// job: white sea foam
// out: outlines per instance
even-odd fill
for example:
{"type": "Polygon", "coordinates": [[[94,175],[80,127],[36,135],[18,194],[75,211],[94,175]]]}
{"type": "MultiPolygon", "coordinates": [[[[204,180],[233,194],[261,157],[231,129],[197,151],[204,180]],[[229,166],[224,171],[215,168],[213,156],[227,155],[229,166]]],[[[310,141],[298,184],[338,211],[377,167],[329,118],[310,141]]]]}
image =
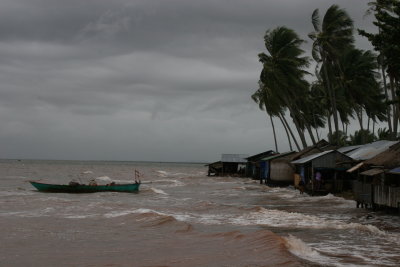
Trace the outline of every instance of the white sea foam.
{"type": "Polygon", "coordinates": [[[91,218],[97,216],[95,215],[69,215],[65,216],[65,218],[72,219],[78,219],[91,218]]]}
{"type": "Polygon", "coordinates": [[[151,187],[153,188],[149,188],[154,192],[158,194],[167,195],[169,195],[167,193],[160,189],[155,188],[151,187]]]}
{"type": "Polygon", "coordinates": [[[349,244],[344,241],[339,240],[335,241],[331,240],[326,242],[320,242],[313,244],[307,244],[297,237],[290,235],[287,237],[283,237],[285,241],[285,245],[292,254],[309,261],[316,262],[321,265],[328,266],[344,266],[348,267],[375,266],[399,266],[395,263],[390,259],[394,256],[393,253],[386,253],[382,248],[369,245],[359,245],[349,244]],[[357,264],[346,262],[340,262],[335,255],[339,255],[351,257],[353,262],[359,262],[357,264]]]}
{"type": "Polygon", "coordinates": [[[313,258],[317,258],[321,256],[320,253],[310,247],[300,239],[295,237],[291,235],[287,236],[289,237],[284,237],[286,244],[285,244],[288,249],[294,254],[300,257],[309,258],[309,257],[313,258]]]}
{"type": "Polygon", "coordinates": [[[49,208],[35,210],[27,211],[25,211],[17,212],[13,214],[12,215],[20,217],[39,217],[48,216],[52,213],[53,213],[55,209],[51,207],[47,207],[49,208]]]}
{"type": "Polygon", "coordinates": [[[258,211],[249,213],[235,218],[231,218],[229,222],[240,225],[249,225],[253,224],[266,225],[273,227],[304,228],[321,229],[355,230],[377,235],[386,236],[387,233],[372,225],[365,225],[358,223],[350,223],[340,220],[331,220],[295,212],[290,212],[278,210],[272,210],[261,208],[258,211]]]}
{"type": "Polygon", "coordinates": [[[9,216],[21,216],[19,215],[24,214],[24,212],[0,212],[0,216],[6,216],[4,217],[9,216]]]}
{"type": "Polygon", "coordinates": [[[132,214],[138,214],[151,213],[155,213],[161,215],[167,215],[154,210],[142,208],[139,209],[129,210],[118,211],[114,211],[104,214],[103,216],[107,218],[112,218],[129,215],[132,214]]]}
{"type": "Polygon", "coordinates": [[[4,191],[0,192],[0,197],[17,196],[26,196],[35,194],[35,192],[33,191],[28,191],[21,190],[17,191],[4,191]]]}
{"type": "Polygon", "coordinates": [[[114,211],[104,214],[103,216],[107,218],[113,218],[117,217],[124,216],[131,214],[138,213],[134,211],[136,210],[125,210],[123,211],[114,211]]]}
{"type": "Polygon", "coordinates": [[[168,173],[165,171],[164,171],[158,170],[160,171],[155,171],[157,172],[159,177],[168,177],[168,173]]]}
{"type": "Polygon", "coordinates": [[[160,180],[154,180],[153,183],[158,184],[169,187],[174,187],[182,186],[186,185],[182,182],[178,180],[174,179],[162,179],[160,180]]]}
{"type": "Polygon", "coordinates": [[[286,240],[285,245],[290,252],[295,255],[306,260],[329,266],[341,266],[334,261],[334,260],[324,256],[315,249],[309,246],[304,242],[300,239],[291,235],[287,236],[289,237],[282,237],[286,240]]]}

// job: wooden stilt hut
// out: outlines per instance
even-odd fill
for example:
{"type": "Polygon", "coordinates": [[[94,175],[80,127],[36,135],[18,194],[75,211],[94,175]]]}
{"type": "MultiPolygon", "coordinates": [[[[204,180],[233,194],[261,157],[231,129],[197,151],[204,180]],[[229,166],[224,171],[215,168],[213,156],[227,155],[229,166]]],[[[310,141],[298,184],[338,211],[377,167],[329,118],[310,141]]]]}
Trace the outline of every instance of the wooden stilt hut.
{"type": "Polygon", "coordinates": [[[222,154],[221,156],[221,160],[216,162],[205,165],[209,167],[208,171],[208,175],[211,176],[211,175],[218,176],[244,176],[245,174],[246,165],[247,161],[246,158],[249,156],[246,154],[222,154]]]}
{"type": "Polygon", "coordinates": [[[397,142],[385,151],[366,161],[363,164],[368,170],[361,172],[359,178],[355,183],[354,192],[358,204],[364,205],[375,208],[387,208],[400,210],[400,143],[397,142]]]}
{"type": "Polygon", "coordinates": [[[286,184],[294,184],[295,169],[296,171],[295,167],[291,162],[298,159],[303,158],[310,155],[322,152],[328,150],[334,149],[335,148],[323,139],[316,144],[296,153],[290,153],[282,157],[279,157],[270,161],[270,178],[269,182],[272,184],[282,185],[286,184]]]}
{"type": "Polygon", "coordinates": [[[246,177],[249,177],[262,181],[262,177],[265,175],[266,169],[265,163],[262,162],[261,159],[269,156],[277,154],[274,150],[270,150],[245,158],[247,159],[246,170],[246,177]]]}
{"type": "Polygon", "coordinates": [[[348,156],[335,150],[329,150],[323,152],[317,153],[294,161],[290,162],[296,166],[296,173],[298,173],[301,179],[306,186],[306,190],[313,194],[326,194],[330,192],[338,192],[342,190],[345,179],[347,169],[351,168],[352,159],[348,156]]]}

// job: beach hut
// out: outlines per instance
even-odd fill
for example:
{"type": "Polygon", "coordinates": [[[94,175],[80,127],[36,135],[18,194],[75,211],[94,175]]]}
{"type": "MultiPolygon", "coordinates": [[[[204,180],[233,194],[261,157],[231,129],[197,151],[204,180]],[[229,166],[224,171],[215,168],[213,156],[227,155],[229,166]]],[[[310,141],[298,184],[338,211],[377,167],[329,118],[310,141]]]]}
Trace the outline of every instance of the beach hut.
{"type": "MultiPolygon", "coordinates": [[[[352,167],[351,163],[353,160],[348,156],[336,150],[329,150],[318,153],[290,162],[296,166],[296,172],[305,185],[307,190],[312,192],[321,194],[331,192],[338,192],[343,190],[347,176],[345,171],[352,167]]],[[[350,183],[348,183],[348,189],[350,189],[350,183]]]]}
{"type": "Polygon", "coordinates": [[[254,179],[261,179],[262,173],[265,173],[265,166],[266,165],[261,162],[260,162],[262,158],[269,157],[267,156],[278,154],[272,150],[270,150],[245,158],[247,159],[246,170],[246,177],[250,177],[254,179]]]}
{"type": "Polygon", "coordinates": [[[298,159],[314,154],[322,152],[328,150],[334,149],[335,148],[323,139],[316,144],[296,153],[289,153],[281,157],[279,157],[270,160],[270,168],[269,183],[274,184],[293,184],[294,182],[295,166],[291,162],[298,159]]]}
{"type": "Polygon", "coordinates": [[[206,165],[204,166],[208,167],[208,176],[219,176],[222,172],[222,163],[221,161],[217,161],[206,165]]]}
{"type": "Polygon", "coordinates": [[[357,206],[362,205],[375,208],[391,208],[400,209],[400,142],[394,142],[394,144],[381,153],[363,162],[362,166],[358,167],[364,169],[365,171],[360,172],[359,179],[354,182],[354,194],[357,202],[357,206]]]}
{"type": "MultiPolygon", "coordinates": [[[[260,173],[260,183],[263,183],[264,180],[266,184],[271,184],[271,162],[274,160],[288,156],[297,152],[293,151],[290,151],[284,153],[276,154],[263,158],[259,161],[259,165],[263,167],[263,171],[261,172],[260,173]]],[[[274,177],[292,177],[293,173],[293,169],[287,165],[283,164],[283,169],[279,163],[274,166],[274,170],[273,173],[274,177]]]]}
{"type": "Polygon", "coordinates": [[[245,172],[245,169],[247,161],[246,158],[250,155],[244,154],[222,154],[221,156],[221,160],[207,165],[209,169],[208,170],[208,174],[209,176],[213,175],[218,176],[229,176],[227,175],[236,176],[244,176],[245,172]]]}

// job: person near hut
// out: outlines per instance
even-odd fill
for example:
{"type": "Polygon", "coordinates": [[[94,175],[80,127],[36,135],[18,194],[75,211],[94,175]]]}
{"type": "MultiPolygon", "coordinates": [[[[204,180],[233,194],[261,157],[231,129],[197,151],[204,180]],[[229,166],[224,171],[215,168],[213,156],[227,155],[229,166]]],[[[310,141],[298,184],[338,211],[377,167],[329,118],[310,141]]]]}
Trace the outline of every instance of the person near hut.
{"type": "Polygon", "coordinates": [[[303,180],[304,179],[300,179],[298,186],[298,188],[300,192],[300,194],[303,194],[305,190],[305,184],[303,180]]]}
{"type": "Polygon", "coordinates": [[[315,176],[315,180],[316,184],[315,183],[316,190],[320,190],[322,182],[322,174],[318,171],[317,171],[315,176]]]}

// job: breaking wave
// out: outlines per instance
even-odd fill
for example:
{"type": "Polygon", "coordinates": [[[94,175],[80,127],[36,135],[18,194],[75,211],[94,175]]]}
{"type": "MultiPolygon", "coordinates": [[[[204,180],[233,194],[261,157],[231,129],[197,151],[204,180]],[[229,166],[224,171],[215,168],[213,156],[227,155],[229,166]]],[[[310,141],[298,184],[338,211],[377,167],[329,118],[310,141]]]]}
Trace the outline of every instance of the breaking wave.
{"type": "Polygon", "coordinates": [[[293,254],[308,261],[317,262],[324,265],[332,265],[332,260],[322,255],[321,253],[314,249],[309,246],[300,239],[291,235],[287,236],[289,237],[283,237],[284,242],[287,249],[293,254]]]}
{"type": "Polygon", "coordinates": [[[152,187],[149,189],[158,194],[167,195],[169,195],[167,193],[160,189],[154,188],[152,187]]]}
{"type": "Polygon", "coordinates": [[[162,180],[157,180],[151,181],[155,184],[158,184],[163,186],[166,187],[175,187],[182,186],[186,185],[182,182],[178,180],[174,179],[160,179],[162,180]]]}

